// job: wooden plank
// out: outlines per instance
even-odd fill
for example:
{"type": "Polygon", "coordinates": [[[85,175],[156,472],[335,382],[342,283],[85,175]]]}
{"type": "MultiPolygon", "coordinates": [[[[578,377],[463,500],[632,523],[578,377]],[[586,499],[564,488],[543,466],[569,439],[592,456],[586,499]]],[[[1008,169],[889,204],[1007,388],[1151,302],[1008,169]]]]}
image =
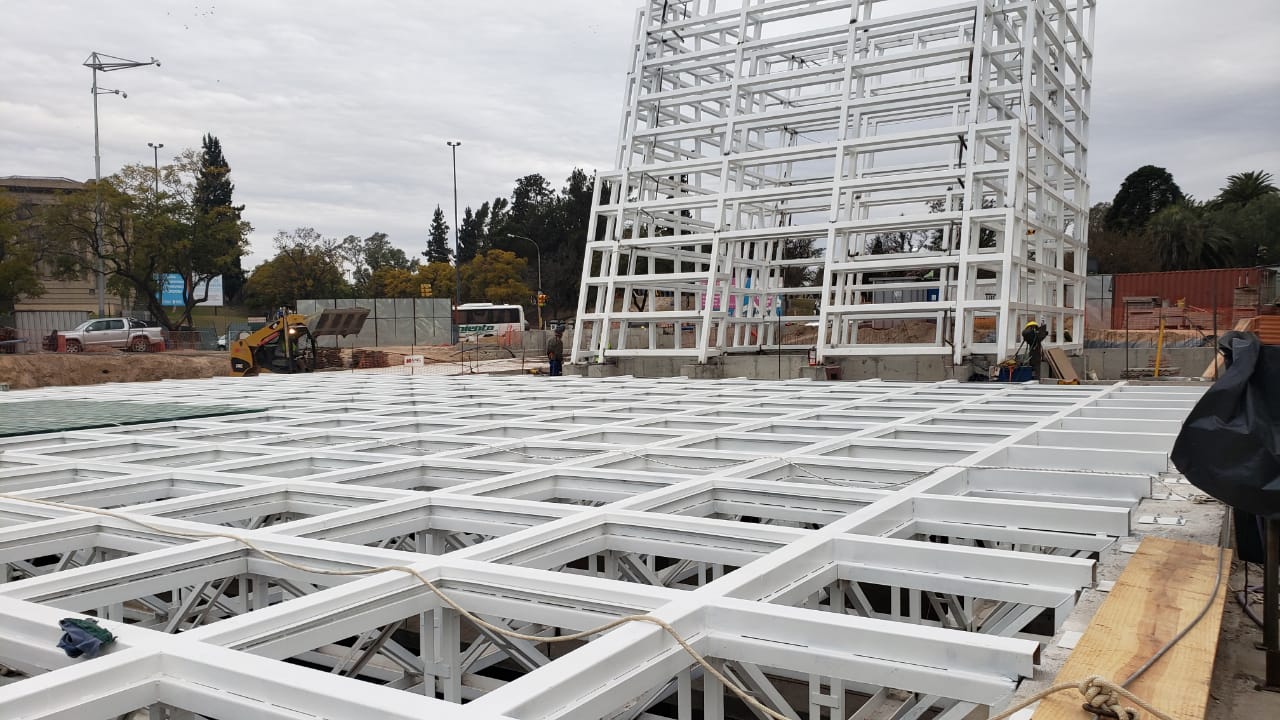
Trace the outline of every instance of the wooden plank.
{"type": "MultiPolygon", "coordinates": [[[[1220,353],[1216,353],[1213,361],[1200,376],[1203,378],[1215,378],[1219,377],[1223,368],[1223,359],[1220,353]]],[[[1232,330],[1243,332],[1248,332],[1253,330],[1257,323],[1258,318],[1249,318],[1237,322],[1232,330]]]]}
{"type": "MultiPolygon", "coordinates": [[[[1225,568],[1218,586],[1213,586],[1220,554],[1217,547],[1153,537],[1145,538],[1056,678],[1055,683],[1074,682],[1096,675],[1121,683],[1194,619],[1212,596],[1214,601],[1205,619],[1128,689],[1177,720],[1202,720],[1207,707],[1229,573],[1225,568]]],[[[1081,697],[1073,690],[1042,700],[1032,720],[1082,720],[1081,697]]],[[[1227,550],[1222,564],[1228,569],[1232,554],[1227,550]]]]}
{"type": "Polygon", "coordinates": [[[1221,354],[1216,354],[1213,361],[1208,365],[1199,377],[1204,378],[1217,379],[1223,369],[1223,359],[1221,354]]]}
{"type": "Polygon", "coordinates": [[[1050,365],[1056,377],[1069,384],[1077,384],[1081,381],[1079,377],[1065,352],[1060,348],[1052,348],[1046,352],[1050,365]]]}

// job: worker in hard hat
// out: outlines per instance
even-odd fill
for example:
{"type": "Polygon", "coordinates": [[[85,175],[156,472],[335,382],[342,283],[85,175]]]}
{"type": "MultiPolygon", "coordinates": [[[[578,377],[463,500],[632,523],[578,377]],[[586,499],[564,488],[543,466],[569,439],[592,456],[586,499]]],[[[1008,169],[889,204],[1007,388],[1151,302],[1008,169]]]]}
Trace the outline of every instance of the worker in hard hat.
{"type": "Polygon", "coordinates": [[[1043,363],[1043,343],[1048,335],[1048,329],[1036,321],[1032,320],[1025,325],[1022,334],[1023,342],[1028,346],[1028,359],[1027,364],[1031,367],[1033,379],[1039,380],[1043,363]]]}

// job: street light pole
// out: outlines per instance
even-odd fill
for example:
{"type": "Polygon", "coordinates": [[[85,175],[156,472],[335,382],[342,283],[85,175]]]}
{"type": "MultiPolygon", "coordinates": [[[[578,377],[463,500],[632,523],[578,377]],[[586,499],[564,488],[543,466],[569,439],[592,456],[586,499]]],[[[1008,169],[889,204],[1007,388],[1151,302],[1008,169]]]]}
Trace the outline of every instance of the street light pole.
{"type": "Polygon", "coordinates": [[[461,306],[460,295],[461,286],[460,277],[459,240],[458,212],[457,170],[456,153],[457,148],[463,144],[459,141],[447,141],[447,145],[451,148],[453,171],[453,205],[455,222],[454,227],[454,250],[453,255],[455,271],[455,307],[461,306]]]}
{"type": "Polygon", "coordinates": [[[152,65],[159,67],[160,63],[154,56],[148,62],[134,61],[107,55],[94,51],[82,65],[92,70],[92,86],[94,117],[95,189],[94,248],[96,259],[96,289],[99,317],[105,316],[105,271],[102,249],[103,242],[102,233],[101,167],[98,96],[102,94],[117,94],[127,99],[127,94],[118,90],[103,89],[98,86],[97,72],[108,72],[152,65]]]}
{"type": "MultiPolygon", "coordinates": [[[[540,251],[540,247],[538,243],[532,239],[527,237],[513,234],[507,234],[509,238],[526,240],[534,246],[536,251],[537,265],[537,293],[540,297],[543,291],[541,266],[540,251]]],[[[535,298],[537,310],[538,329],[545,329],[542,318],[542,307],[541,302],[537,302],[538,298],[535,298]]]]}
{"type": "Polygon", "coordinates": [[[160,174],[158,162],[158,150],[164,147],[164,143],[154,144],[148,141],[147,145],[153,149],[155,174],[155,193],[158,198],[159,192],[159,184],[160,174]]]}

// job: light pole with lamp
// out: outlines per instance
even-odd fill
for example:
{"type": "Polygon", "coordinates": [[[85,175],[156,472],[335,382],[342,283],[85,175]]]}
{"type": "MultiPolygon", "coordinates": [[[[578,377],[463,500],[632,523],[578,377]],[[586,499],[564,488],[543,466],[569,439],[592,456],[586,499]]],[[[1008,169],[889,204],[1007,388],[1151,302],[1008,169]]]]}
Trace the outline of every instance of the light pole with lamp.
{"type": "Polygon", "coordinates": [[[98,96],[104,94],[117,94],[126,99],[128,95],[122,91],[100,88],[98,84],[98,72],[109,72],[153,65],[160,67],[160,62],[154,57],[145,62],[128,60],[96,52],[92,52],[83,65],[91,69],[93,79],[92,86],[94,117],[95,185],[96,200],[95,204],[94,247],[97,262],[96,275],[96,287],[99,317],[105,316],[105,271],[102,253],[102,212],[100,188],[101,178],[101,165],[98,102],[98,96]]]}
{"type": "Polygon", "coordinates": [[[545,329],[542,318],[542,309],[541,296],[543,292],[541,267],[540,252],[540,247],[537,242],[530,238],[524,236],[512,234],[506,236],[513,239],[521,239],[529,242],[535,247],[537,262],[537,296],[536,301],[538,326],[540,330],[545,329]]]}
{"type": "Polygon", "coordinates": [[[147,146],[153,149],[155,174],[155,193],[158,198],[159,192],[159,186],[160,174],[158,162],[158,151],[164,147],[163,143],[154,144],[148,141],[147,146]]]}
{"type": "Polygon", "coordinates": [[[457,171],[456,150],[463,144],[459,141],[447,141],[447,145],[451,148],[453,172],[453,205],[455,222],[454,227],[454,250],[453,255],[455,270],[455,307],[461,305],[460,296],[461,285],[460,278],[459,241],[458,212],[457,171]]]}

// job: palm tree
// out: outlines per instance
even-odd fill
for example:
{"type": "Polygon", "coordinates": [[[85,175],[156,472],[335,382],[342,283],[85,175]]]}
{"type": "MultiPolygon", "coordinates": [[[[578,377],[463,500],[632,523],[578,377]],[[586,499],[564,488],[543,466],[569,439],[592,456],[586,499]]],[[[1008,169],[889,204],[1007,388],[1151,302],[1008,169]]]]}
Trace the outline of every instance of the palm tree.
{"type": "Polygon", "coordinates": [[[1149,222],[1146,231],[1159,258],[1161,268],[1167,271],[1226,267],[1231,248],[1231,239],[1204,214],[1201,207],[1184,203],[1179,203],[1165,208],[1153,216],[1149,222]]]}
{"type": "Polygon", "coordinates": [[[1246,205],[1253,201],[1270,194],[1280,191],[1272,182],[1273,178],[1272,174],[1262,171],[1249,171],[1242,173],[1234,174],[1228,178],[1227,186],[1222,189],[1216,201],[1216,205],[1246,205]]]}

